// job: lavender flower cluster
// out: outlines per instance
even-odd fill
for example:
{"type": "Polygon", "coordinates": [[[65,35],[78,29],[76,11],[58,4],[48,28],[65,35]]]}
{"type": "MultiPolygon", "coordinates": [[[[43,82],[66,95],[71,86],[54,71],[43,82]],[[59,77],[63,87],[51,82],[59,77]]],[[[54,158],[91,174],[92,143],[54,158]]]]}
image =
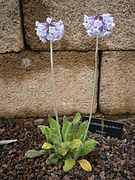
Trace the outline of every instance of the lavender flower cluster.
{"type": "Polygon", "coordinates": [[[36,28],[37,34],[41,41],[44,43],[48,40],[50,41],[54,41],[53,42],[61,39],[63,35],[64,31],[64,26],[62,20],[59,20],[59,22],[52,22],[52,19],[48,17],[49,18],[47,18],[45,23],[41,23],[38,21],[36,21],[36,28]]]}
{"type": "Polygon", "coordinates": [[[102,15],[92,16],[90,17],[86,15],[84,15],[84,21],[83,25],[86,27],[88,35],[91,37],[101,36],[100,37],[111,35],[109,34],[111,33],[110,30],[112,30],[115,25],[115,23],[113,21],[113,17],[110,16],[110,14],[104,14],[102,15]]]}
{"type": "MultiPolygon", "coordinates": [[[[101,37],[110,35],[111,31],[115,25],[114,20],[113,22],[113,17],[110,16],[110,14],[104,14],[102,15],[92,16],[90,17],[86,15],[84,15],[84,22],[83,24],[86,28],[87,32],[90,37],[94,37],[98,36],[101,37]]],[[[52,19],[48,17],[45,23],[41,23],[38,21],[36,21],[36,28],[37,34],[40,39],[43,43],[47,41],[48,40],[53,42],[61,39],[63,35],[64,31],[64,27],[62,19],[57,22],[52,22],[52,19]]]]}

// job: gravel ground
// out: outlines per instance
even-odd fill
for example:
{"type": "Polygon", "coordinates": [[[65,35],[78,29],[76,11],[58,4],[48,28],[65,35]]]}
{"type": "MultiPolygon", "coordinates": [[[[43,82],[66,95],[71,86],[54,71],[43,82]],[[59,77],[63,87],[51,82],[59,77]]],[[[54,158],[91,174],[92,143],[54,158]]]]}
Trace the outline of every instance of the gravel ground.
{"type": "Polygon", "coordinates": [[[41,120],[28,119],[20,120],[13,121],[7,120],[0,120],[0,140],[13,139],[17,139],[18,142],[11,144],[0,146],[0,179],[4,180],[6,179],[10,180],[14,179],[19,180],[32,180],[36,179],[39,180],[43,179],[48,180],[57,180],[61,179],[66,180],[74,179],[91,180],[105,180],[103,179],[112,180],[110,179],[119,180],[135,180],[135,120],[129,123],[127,121],[124,127],[122,139],[120,140],[116,138],[106,137],[101,136],[103,135],[89,133],[88,138],[95,138],[100,144],[95,149],[92,153],[87,156],[87,160],[91,161],[92,167],[92,172],[84,172],[78,164],[70,171],[68,173],[64,173],[62,170],[58,170],[56,166],[46,166],[45,163],[46,158],[45,156],[35,159],[26,159],[24,155],[28,149],[34,149],[39,150],[42,145],[44,141],[44,137],[37,126],[39,123],[45,124],[46,121],[39,119],[41,120]]]}

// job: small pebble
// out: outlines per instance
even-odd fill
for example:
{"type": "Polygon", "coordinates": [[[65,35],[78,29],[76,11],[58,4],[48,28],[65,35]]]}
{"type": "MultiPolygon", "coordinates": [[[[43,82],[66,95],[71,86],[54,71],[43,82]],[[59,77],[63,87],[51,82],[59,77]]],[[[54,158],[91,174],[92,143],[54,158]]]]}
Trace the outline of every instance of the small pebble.
{"type": "Polygon", "coordinates": [[[5,132],[5,128],[1,129],[0,130],[0,135],[1,135],[5,132]]]}
{"type": "Polygon", "coordinates": [[[42,118],[38,119],[37,119],[34,121],[35,125],[40,125],[44,123],[45,122],[44,119],[40,119],[42,118]]]}

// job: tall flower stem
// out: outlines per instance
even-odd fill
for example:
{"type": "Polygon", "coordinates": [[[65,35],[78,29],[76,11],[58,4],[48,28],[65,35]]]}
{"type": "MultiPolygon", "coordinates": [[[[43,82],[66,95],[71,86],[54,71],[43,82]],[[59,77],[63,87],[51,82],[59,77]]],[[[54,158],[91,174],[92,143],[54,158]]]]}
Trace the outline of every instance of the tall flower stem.
{"type": "Polygon", "coordinates": [[[60,127],[58,117],[57,109],[56,102],[55,87],[54,75],[53,62],[53,43],[54,42],[50,41],[50,54],[51,68],[51,73],[52,87],[52,91],[54,102],[54,107],[57,124],[57,127],[59,132],[59,136],[60,136],[62,142],[62,140],[60,131],[60,127]]]}
{"type": "Polygon", "coordinates": [[[98,70],[97,66],[98,68],[97,63],[98,65],[97,61],[98,49],[98,35],[96,38],[96,44],[95,59],[95,70],[94,79],[94,83],[92,95],[92,102],[91,106],[89,119],[87,128],[86,133],[84,137],[84,142],[85,140],[86,139],[89,127],[89,126],[91,122],[92,115],[95,102],[96,89],[97,79],[97,68],[98,70]]]}

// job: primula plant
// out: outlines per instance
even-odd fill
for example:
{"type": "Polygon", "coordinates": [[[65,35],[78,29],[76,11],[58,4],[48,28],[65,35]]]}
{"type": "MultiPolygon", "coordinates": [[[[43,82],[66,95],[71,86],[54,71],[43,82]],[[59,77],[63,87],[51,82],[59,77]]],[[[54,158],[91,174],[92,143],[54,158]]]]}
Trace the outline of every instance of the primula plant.
{"type": "Polygon", "coordinates": [[[54,102],[54,107],[55,113],[59,135],[62,141],[61,135],[60,132],[60,130],[58,116],[56,103],[55,86],[54,76],[53,63],[53,42],[61,39],[63,35],[64,31],[64,27],[63,22],[62,20],[59,20],[59,22],[52,22],[52,19],[48,17],[49,18],[47,18],[45,23],[41,23],[37,21],[36,22],[36,28],[37,34],[40,40],[44,43],[48,40],[49,42],[50,40],[50,54],[51,70],[52,87],[52,91],[54,102]]]}
{"type": "Polygon", "coordinates": [[[94,103],[97,74],[97,64],[98,42],[98,37],[108,35],[110,34],[110,30],[114,27],[113,19],[109,14],[102,15],[89,17],[85,15],[84,18],[84,24],[90,37],[96,37],[96,41],[95,64],[95,72],[93,92],[93,96],[90,114],[89,121],[82,122],[78,128],[78,124],[81,118],[80,113],[76,114],[72,122],[68,121],[66,116],[63,117],[63,124],[60,129],[56,104],[55,88],[53,68],[53,50],[52,46],[53,42],[62,38],[64,30],[64,26],[62,21],[56,22],[52,22],[52,18],[47,18],[46,23],[41,23],[36,20],[36,28],[37,34],[40,39],[43,43],[50,40],[50,53],[51,69],[52,89],[54,101],[54,105],[56,120],[49,116],[48,119],[49,123],[49,127],[41,125],[39,127],[42,133],[45,135],[46,141],[42,146],[42,148],[40,151],[30,150],[25,154],[26,157],[31,158],[37,157],[46,154],[49,156],[46,161],[47,165],[57,164],[60,169],[62,166],[64,171],[68,171],[78,162],[82,168],[86,171],[91,171],[92,168],[90,163],[83,157],[92,151],[98,143],[98,142],[93,139],[89,140],[86,140],[88,130],[92,115],[94,103]]]}
{"type": "Polygon", "coordinates": [[[50,41],[50,53],[51,69],[52,89],[54,101],[54,105],[56,120],[55,120],[49,116],[48,120],[49,122],[49,127],[41,125],[39,127],[42,133],[45,135],[46,141],[42,146],[42,148],[40,151],[30,150],[25,154],[26,157],[31,158],[37,157],[46,154],[50,155],[46,161],[47,166],[48,165],[57,164],[60,169],[62,166],[64,171],[68,171],[72,168],[73,168],[76,162],[78,162],[84,170],[89,171],[91,171],[91,165],[87,160],[82,158],[82,157],[86,155],[93,150],[98,142],[93,139],[85,141],[85,137],[88,124],[88,121],[84,122],[80,125],[78,132],[77,129],[77,123],[80,121],[81,117],[79,113],[78,112],[73,120],[73,122],[69,122],[66,116],[64,116],[63,121],[63,126],[61,131],[60,127],[58,117],[56,102],[55,89],[54,77],[53,66],[53,42],[62,38],[64,30],[64,26],[62,21],[56,22],[52,22],[52,18],[47,18],[45,23],[41,23],[37,21],[36,22],[36,28],[37,34],[40,39],[43,43],[47,41],[47,40],[50,41]]]}
{"type": "Polygon", "coordinates": [[[89,119],[87,128],[86,133],[84,139],[86,138],[89,126],[91,121],[93,110],[93,109],[95,102],[96,87],[97,81],[97,70],[98,65],[97,61],[98,49],[98,41],[99,37],[109,36],[111,34],[110,30],[111,31],[115,25],[114,20],[113,22],[113,17],[110,16],[110,14],[102,14],[104,15],[90,16],[84,15],[84,22],[83,24],[85,27],[89,36],[89,37],[94,38],[95,36],[96,40],[96,44],[95,59],[95,66],[94,83],[92,95],[92,101],[91,106],[89,119]]]}

